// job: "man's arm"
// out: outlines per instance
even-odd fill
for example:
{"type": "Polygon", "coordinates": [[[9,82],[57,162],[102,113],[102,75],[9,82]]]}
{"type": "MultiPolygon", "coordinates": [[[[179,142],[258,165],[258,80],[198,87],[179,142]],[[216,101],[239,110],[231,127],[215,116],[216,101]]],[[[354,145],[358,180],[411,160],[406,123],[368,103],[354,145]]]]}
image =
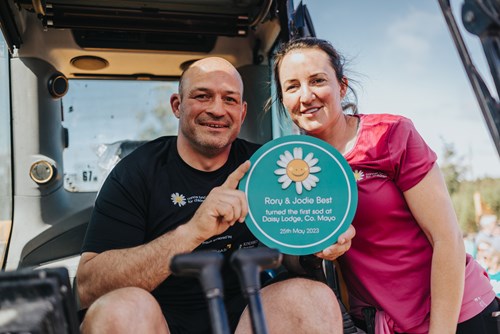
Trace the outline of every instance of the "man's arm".
{"type": "Polygon", "coordinates": [[[222,233],[237,222],[243,222],[248,212],[246,198],[244,193],[236,189],[239,182],[251,165],[248,161],[238,167],[227,179],[224,184],[213,189],[195,213],[192,219],[186,223],[146,244],[130,248],[105,251],[101,254],[88,252],[82,254],[77,272],[78,291],[82,307],[87,307],[98,298],[109,291],[122,287],[133,286],[152,291],[171,274],[169,267],[172,257],[178,254],[192,251],[204,241],[211,237],[222,233]]]}
{"type": "Polygon", "coordinates": [[[169,263],[172,257],[177,254],[192,251],[201,243],[196,240],[195,235],[191,234],[188,224],[184,224],[173,230],[146,244],[132,248],[111,250],[99,254],[88,252],[82,254],[77,273],[78,292],[80,297],[81,306],[85,308],[102,295],[112,290],[123,287],[132,286],[138,287],[151,291],[170,275],[169,263]]]}

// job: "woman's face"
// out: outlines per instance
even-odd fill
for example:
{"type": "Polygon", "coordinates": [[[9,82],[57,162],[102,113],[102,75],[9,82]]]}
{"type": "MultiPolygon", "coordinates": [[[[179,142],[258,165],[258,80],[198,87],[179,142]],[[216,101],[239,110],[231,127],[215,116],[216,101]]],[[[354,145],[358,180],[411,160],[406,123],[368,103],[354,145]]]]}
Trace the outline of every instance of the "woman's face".
{"type": "Polygon", "coordinates": [[[279,77],[281,85],[283,100],[283,104],[296,124],[308,134],[320,136],[324,131],[333,129],[336,121],[343,115],[341,104],[347,88],[346,82],[340,83],[326,53],[317,47],[310,49],[299,49],[289,52],[282,60],[279,70],[279,77]]]}

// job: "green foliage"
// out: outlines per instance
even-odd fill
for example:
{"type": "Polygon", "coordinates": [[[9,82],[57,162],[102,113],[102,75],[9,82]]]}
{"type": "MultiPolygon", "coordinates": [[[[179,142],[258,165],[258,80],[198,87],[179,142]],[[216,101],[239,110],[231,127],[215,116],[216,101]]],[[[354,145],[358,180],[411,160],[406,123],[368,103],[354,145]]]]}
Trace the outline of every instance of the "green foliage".
{"type": "Polygon", "coordinates": [[[475,186],[473,182],[464,182],[460,183],[459,189],[450,195],[455,209],[460,227],[463,233],[470,233],[477,232],[478,226],[476,222],[476,216],[474,202],[474,198],[475,186]]]}
{"type": "Polygon", "coordinates": [[[443,154],[443,161],[440,167],[444,177],[449,192],[451,196],[458,191],[460,187],[460,182],[464,179],[464,175],[468,168],[463,164],[463,157],[458,157],[456,153],[454,145],[450,143],[444,143],[443,154]]]}
{"type": "Polygon", "coordinates": [[[441,164],[441,169],[456,212],[461,229],[465,233],[477,232],[478,226],[476,220],[478,218],[474,202],[474,197],[477,193],[481,201],[482,209],[491,214],[495,214],[500,218],[500,179],[486,178],[473,181],[467,181],[464,176],[469,167],[464,164],[463,157],[458,157],[453,144],[448,143],[444,143],[443,160],[441,164]]]}
{"type": "Polygon", "coordinates": [[[477,190],[481,195],[482,201],[487,208],[487,209],[491,210],[491,213],[497,215],[497,217],[500,217],[500,179],[489,178],[486,178],[475,181],[477,190]]]}
{"type": "Polygon", "coordinates": [[[477,218],[474,203],[474,194],[479,195],[482,206],[483,213],[496,215],[500,218],[500,179],[486,178],[473,181],[462,181],[458,190],[451,196],[459,222],[463,232],[476,232],[478,226],[476,220],[477,218]]]}

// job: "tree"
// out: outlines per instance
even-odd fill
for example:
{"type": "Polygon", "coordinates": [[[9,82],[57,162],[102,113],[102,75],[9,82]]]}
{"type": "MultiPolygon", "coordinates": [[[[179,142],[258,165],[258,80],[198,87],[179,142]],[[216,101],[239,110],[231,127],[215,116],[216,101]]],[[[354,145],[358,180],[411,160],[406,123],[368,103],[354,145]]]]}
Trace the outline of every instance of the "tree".
{"type": "Polygon", "coordinates": [[[473,183],[465,181],[465,177],[464,176],[468,169],[469,168],[463,164],[463,157],[458,157],[455,148],[453,144],[445,142],[443,138],[443,161],[440,166],[442,172],[455,209],[461,230],[465,233],[477,232],[476,216],[476,212],[474,204],[474,197],[475,187],[473,183]]]}
{"type": "Polygon", "coordinates": [[[463,164],[463,157],[458,157],[454,146],[452,143],[448,143],[443,140],[443,161],[440,168],[443,174],[450,195],[452,195],[459,190],[461,181],[463,182],[464,176],[468,169],[468,167],[463,164]]]}
{"type": "Polygon", "coordinates": [[[459,225],[463,233],[472,233],[477,232],[478,226],[476,222],[476,212],[474,204],[474,195],[476,188],[474,182],[464,181],[460,183],[459,189],[451,195],[452,202],[458,219],[459,225]]]}
{"type": "Polygon", "coordinates": [[[490,177],[482,179],[476,181],[476,187],[477,191],[481,194],[481,200],[486,214],[493,214],[500,218],[500,179],[495,179],[490,177]]]}

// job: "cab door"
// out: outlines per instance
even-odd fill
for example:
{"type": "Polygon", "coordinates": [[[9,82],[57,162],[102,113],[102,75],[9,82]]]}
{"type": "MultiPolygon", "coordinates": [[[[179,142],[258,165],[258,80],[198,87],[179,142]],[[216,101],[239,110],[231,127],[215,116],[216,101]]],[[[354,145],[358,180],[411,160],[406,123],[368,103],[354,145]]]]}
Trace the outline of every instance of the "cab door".
{"type": "MultiPolygon", "coordinates": [[[[262,143],[272,138],[270,115],[263,112],[263,104],[270,95],[270,90],[266,85],[270,80],[269,60],[274,46],[286,30],[294,8],[292,0],[215,0],[208,2],[203,0],[171,1],[6,0],[0,2],[0,25],[3,35],[0,69],[0,138],[0,175],[3,180],[0,189],[0,260],[3,269],[65,265],[74,275],[80,249],[98,190],[106,171],[99,171],[102,165],[109,170],[117,160],[149,137],[136,134],[153,117],[153,126],[166,120],[168,106],[151,103],[153,95],[163,96],[163,103],[169,100],[167,86],[174,90],[183,69],[192,61],[208,56],[219,56],[228,59],[241,71],[246,88],[245,97],[249,104],[246,122],[242,131],[243,138],[262,143]],[[135,98],[133,120],[124,121],[129,103],[113,94],[115,90],[135,98]],[[121,137],[104,136],[113,130],[121,130],[128,135],[121,137]],[[147,89],[131,87],[151,82],[147,89]]],[[[158,130],[164,135],[175,133],[176,127],[158,130]]]]}
{"type": "Polygon", "coordinates": [[[9,76],[9,54],[6,40],[2,32],[0,35],[0,181],[0,268],[3,268],[6,259],[7,249],[10,237],[12,224],[12,172],[11,137],[10,93],[9,76]]]}

